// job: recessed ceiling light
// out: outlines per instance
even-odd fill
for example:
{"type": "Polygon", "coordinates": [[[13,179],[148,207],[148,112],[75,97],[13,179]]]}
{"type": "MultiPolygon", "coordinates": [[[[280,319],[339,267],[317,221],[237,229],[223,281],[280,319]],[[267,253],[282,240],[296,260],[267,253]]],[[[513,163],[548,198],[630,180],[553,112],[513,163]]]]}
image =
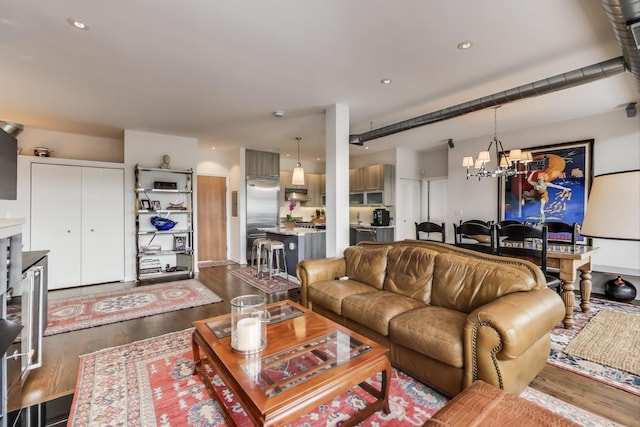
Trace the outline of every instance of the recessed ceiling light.
{"type": "Polygon", "coordinates": [[[457,47],[458,49],[463,50],[469,49],[473,45],[472,41],[468,40],[465,41],[461,42],[457,45],[457,47]]]}
{"type": "Polygon", "coordinates": [[[368,146],[364,146],[364,149],[367,150],[370,148],[368,146]]]}
{"type": "Polygon", "coordinates": [[[385,78],[383,79],[381,79],[380,83],[386,85],[390,84],[392,81],[391,79],[385,78]]]}
{"type": "Polygon", "coordinates": [[[85,23],[75,18],[71,17],[70,16],[67,20],[68,23],[74,27],[81,30],[89,30],[90,27],[85,23]]]}
{"type": "Polygon", "coordinates": [[[214,150],[217,148],[212,146],[211,149],[214,150]]]}

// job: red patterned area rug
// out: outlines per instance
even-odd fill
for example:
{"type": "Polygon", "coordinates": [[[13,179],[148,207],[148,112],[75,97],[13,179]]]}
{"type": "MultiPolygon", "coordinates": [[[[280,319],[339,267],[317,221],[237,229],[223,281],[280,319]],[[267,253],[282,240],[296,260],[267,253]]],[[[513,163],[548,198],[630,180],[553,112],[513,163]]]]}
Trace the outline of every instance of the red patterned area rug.
{"type": "MultiPolygon", "coordinates": [[[[74,398],[67,426],[81,427],[98,425],[157,426],[226,426],[222,414],[198,376],[192,374],[191,329],[177,332],[81,356],[74,398]]],[[[389,398],[391,413],[385,415],[381,410],[362,422],[361,426],[420,426],[447,402],[445,397],[400,371],[393,369],[389,398]]],[[[364,404],[360,389],[357,387],[342,394],[288,426],[337,426],[364,404]]],[[[526,389],[522,396],[584,426],[612,426],[616,424],[532,389],[526,389]]],[[[227,400],[227,404],[234,414],[234,420],[241,426],[252,425],[241,406],[213,370],[208,373],[214,385],[227,400]]],[[[379,376],[369,379],[378,387],[380,380],[379,376]]]]}
{"type": "Polygon", "coordinates": [[[299,288],[300,284],[296,281],[289,281],[280,276],[273,276],[270,281],[267,274],[260,277],[261,278],[255,276],[255,269],[251,267],[244,267],[241,268],[230,270],[230,273],[235,276],[254,287],[268,294],[299,288]]]}
{"type": "Polygon", "coordinates": [[[48,326],[44,334],[46,336],[149,316],[187,308],[220,302],[221,298],[198,281],[194,279],[185,280],[141,286],[121,291],[104,293],[48,302],[48,326]]]}
{"type": "Polygon", "coordinates": [[[575,324],[573,329],[564,329],[561,324],[551,331],[551,351],[548,360],[549,364],[598,381],[636,395],[640,396],[640,377],[631,373],[565,353],[565,349],[572,339],[577,336],[580,332],[599,311],[609,310],[640,314],[640,306],[617,302],[591,297],[589,313],[583,313],[580,308],[580,297],[576,297],[574,309],[574,316],[575,324]]]}

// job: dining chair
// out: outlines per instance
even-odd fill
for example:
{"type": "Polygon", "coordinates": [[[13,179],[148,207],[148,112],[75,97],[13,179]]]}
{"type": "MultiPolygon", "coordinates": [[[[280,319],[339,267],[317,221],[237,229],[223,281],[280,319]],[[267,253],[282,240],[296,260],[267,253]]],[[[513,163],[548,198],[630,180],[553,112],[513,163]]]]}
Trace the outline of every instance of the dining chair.
{"type": "Polygon", "coordinates": [[[541,269],[545,276],[548,287],[560,292],[562,282],[559,278],[549,274],[547,267],[548,231],[547,227],[544,225],[538,227],[522,224],[513,224],[502,227],[496,224],[496,253],[499,255],[504,255],[527,259],[537,264],[541,269]]]}
{"type": "Polygon", "coordinates": [[[495,234],[492,226],[474,222],[466,222],[459,225],[453,224],[454,230],[454,242],[455,246],[491,254],[494,253],[495,243],[495,234]]]}
{"type": "Polygon", "coordinates": [[[429,240],[445,242],[446,238],[445,223],[439,224],[434,223],[430,222],[423,222],[419,223],[415,222],[416,232],[416,240],[429,240]],[[440,233],[441,237],[440,239],[434,239],[430,238],[429,233],[440,233]],[[420,238],[420,232],[427,233],[426,238],[420,238]]]}
{"type": "Polygon", "coordinates": [[[502,220],[497,223],[500,227],[504,227],[508,225],[520,224],[524,224],[520,221],[514,220],[502,220]]]}
{"type": "Polygon", "coordinates": [[[571,245],[576,245],[577,241],[577,237],[579,233],[578,229],[579,227],[577,223],[570,224],[562,222],[556,221],[548,221],[541,224],[547,227],[549,233],[560,234],[561,232],[561,236],[547,239],[551,243],[563,243],[565,244],[570,242],[571,245]],[[567,237],[563,239],[562,236],[567,237]]]}

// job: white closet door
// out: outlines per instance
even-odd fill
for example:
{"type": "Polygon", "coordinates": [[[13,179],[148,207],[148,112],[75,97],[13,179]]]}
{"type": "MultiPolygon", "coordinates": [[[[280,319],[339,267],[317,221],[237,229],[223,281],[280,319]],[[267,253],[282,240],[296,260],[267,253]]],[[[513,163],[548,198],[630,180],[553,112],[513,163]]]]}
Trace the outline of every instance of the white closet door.
{"type": "Polygon", "coordinates": [[[124,280],[124,201],[123,190],[124,178],[122,169],[115,169],[82,167],[82,285],[124,280]]]}
{"type": "Polygon", "coordinates": [[[48,266],[49,270],[48,289],[54,289],[81,286],[81,267],[80,263],[81,237],[81,167],[43,164],[33,163],[31,173],[31,250],[50,250],[48,266]]]}

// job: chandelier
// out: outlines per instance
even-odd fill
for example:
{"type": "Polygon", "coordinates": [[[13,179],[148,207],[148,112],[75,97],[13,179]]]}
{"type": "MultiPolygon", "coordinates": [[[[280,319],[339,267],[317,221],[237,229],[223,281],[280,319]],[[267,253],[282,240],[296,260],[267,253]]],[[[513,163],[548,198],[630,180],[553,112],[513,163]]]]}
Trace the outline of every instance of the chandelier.
{"type": "Polygon", "coordinates": [[[507,153],[504,149],[502,143],[497,137],[497,110],[500,106],[494,107],[494,135],[486,151],[481,151],[475,161],[471,156],[463,158],[462,166],[466,168],[466,177],[478,177],[478,180],[490,177],[509,177],[527,173],[526,167],[522,171],[520,165],[526,165],[533,160],[531,153],[516,149],[511,150],[507,153]],[[490,161],[491,156],[490,152],[493,145],[495,152],[495,158],[498,159],[498,169],[490,170],[487,165],[490,161]],[[476,170],[474,172],[470,171],[471,166],[476,170]]]}

